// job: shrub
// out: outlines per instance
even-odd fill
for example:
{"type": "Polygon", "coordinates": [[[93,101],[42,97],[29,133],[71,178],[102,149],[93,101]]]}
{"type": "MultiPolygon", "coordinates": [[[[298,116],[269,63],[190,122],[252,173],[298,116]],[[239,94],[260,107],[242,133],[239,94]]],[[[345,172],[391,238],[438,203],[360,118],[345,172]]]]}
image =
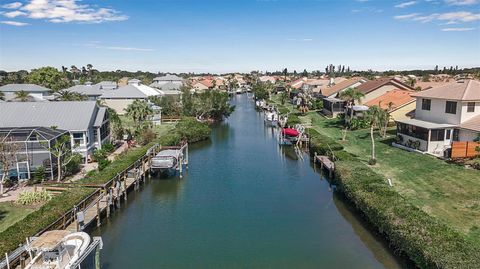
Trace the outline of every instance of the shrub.
{"type": "Polygon", "coordinates": [[[33,177],[30,178],[28,182],[29,185],[31,185],[39,183],[44,181],[45,177],[45,168],[42,166],[40,166],[36,168],[34,172],[33,177]]]}
{"type": "Polygon", "coordinates": [[[179,135],[181,139],[187,139],[188,142],[193,143],[204,140],[208,139],[211,133],[211,130],[208,125],[200,122],[193,118],[182,118],[182,120],[178,122],[174,131],[175,133],[179,135]]]}
{"type": "Polygon", "coordinates": [[[107,158],[108,153],[107,152],[105,149],[95,149],[92,156],[93,157],[93,161],[98,162],[107,158]]]}
{"type": "Polygon", "coordinates": [[[115,149],[115,145],[111,143],[106,143],[102,145],[102,149],[109,153],[113,152],[115,149]]]}
{"type": "Polygon", "coordinates": [[[140,138],[140,144],[142,145],[146,145],[151,142],[156,138],[156,134],[151,128],[147,128],[149,129],[144,130],[141,135],[140,138]]]}
{"type": "Polygon", "coordinates": [[[98,170],[101,171],[105,169],[105,167],[106,167],[112,162],[106,158],[104,159],[100,159],[102,160],[98,161],[98,170]]]}
{"type": "Polygon", "coordinates": [[[335,177],[341,192],[364,214],[365,218],[383,234],[398,251],[405,253],[421,268],[476,268],[480,261],[480,248],[469,241],[461,234],[410,203],[387,184],[385,178],[376,173],[358,160],[336,162],[335,177]]]}
{"type": "Polygon", "coordinates": [[[84,162],[82,161],[83,157],[78,153],[74,153],[74,155],[72,159],[65,167],[65,176],[69,176],[78,173],[80,170],[80,165],[84,162]]]}
{"type": "Polygon", "coordinates": [[[43,191],[24,191],[20,193],[18,199],[17,198],[17,203],[24,205],[28,205],[35,204],[43,202],[46,202],[52,199],[52,194],[45,190],[41,190],[43,191]]]}

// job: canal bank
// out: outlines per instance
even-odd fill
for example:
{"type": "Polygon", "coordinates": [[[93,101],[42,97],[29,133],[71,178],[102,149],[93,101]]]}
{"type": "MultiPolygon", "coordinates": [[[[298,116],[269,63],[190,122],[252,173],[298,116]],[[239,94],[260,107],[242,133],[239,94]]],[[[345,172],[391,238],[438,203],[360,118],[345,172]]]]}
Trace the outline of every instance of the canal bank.
{"type": "Polygon", "coordinates": [[[212,140],[199,143],[191,147],[190,161],[192,165],[183,179],[153,179],[144,186],[142,191],[130,194],[127,204],[117,211],[99,228],[92,231],[94,235],[101,235],[105,244],[101,259],[103,268],[329,268],[400,268],[405,266],[396,259],[380,240],[369,232],[346,204],[332,193],[329,183],[312,169],[308,155],[298,156],[293,152],[278,147],[275,131],[264,126],[262,115],[254,110],[254,104],[244,95],[233,97],[237,109],[227,121],[213,128],[212,140]]]}

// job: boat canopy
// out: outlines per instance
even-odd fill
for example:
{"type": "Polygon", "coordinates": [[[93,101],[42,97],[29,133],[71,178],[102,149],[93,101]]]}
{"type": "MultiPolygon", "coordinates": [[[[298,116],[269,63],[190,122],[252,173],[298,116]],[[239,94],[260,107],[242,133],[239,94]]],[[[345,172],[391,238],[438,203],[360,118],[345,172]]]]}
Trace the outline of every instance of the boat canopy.
{"type": "Polygon", "coordinates": [[[55,249],[59,244],[63,242],[64,238],[72,232],[65,230],[51,230],[53,231],[48,231],[44,233],[41,235],[36,239],[27,247],[29,250],[33,250],[50,251],[55,249]]]}
{"type": "Polygon", "coordinates": [[[299,135],[299,132],[297,130],[290,128],[285,128],[282,130],[282,134],[283,134],[287,136],[291,136],[295,137],[299,135]]]}

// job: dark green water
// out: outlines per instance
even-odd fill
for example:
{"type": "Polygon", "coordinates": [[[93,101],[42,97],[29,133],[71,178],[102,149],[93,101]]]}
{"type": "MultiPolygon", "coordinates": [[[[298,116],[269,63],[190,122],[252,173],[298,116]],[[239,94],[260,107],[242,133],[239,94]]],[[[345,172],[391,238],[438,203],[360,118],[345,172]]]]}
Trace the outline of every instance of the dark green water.
{"type": "Polygon", "coordinates": [[[400,268],[404,265],[389,251],[381,241],[369,232],[358,218],[344,202],[332,193],[329,183],[312,168],[307,155],[300,158],[292,151],[283,151],[277,144],[274,131],[263,124],[263,115],[254,110],[253,102],[244,95],[234,97],[233,102],[237,107],[233,115],[224,123],[214,128],[212,141],[190,146],[190,167],[184,179],[152,179],[138,192],[132,192],[126,204],[98,229],[94,230],[93,235],[102,235],[104,243],[101,258],[102,268],[338,268],[400,268]]]}

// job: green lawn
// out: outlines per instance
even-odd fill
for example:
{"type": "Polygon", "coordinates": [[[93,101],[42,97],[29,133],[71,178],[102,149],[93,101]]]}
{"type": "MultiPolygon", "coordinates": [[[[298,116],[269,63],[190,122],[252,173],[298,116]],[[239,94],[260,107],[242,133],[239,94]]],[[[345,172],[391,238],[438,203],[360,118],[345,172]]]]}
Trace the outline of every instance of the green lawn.
{"type": "Polygon", "coordinates": [[[27,215],[35,210],[33,207],[28,207],[15,204],[11,202],[3,202],[1,203],[0,204],[0,232],[4,231],[6,229],[18,221],[22,220],[27,215]]]}
{"type": "MultiPolygon", "coordinates": [[[[390,146],[396,133],[391,129],[387,138],[376,137],[376,151],[378,163],[371,168],[393,181],[393,186],[401,195],[426,212],[464,233],[480,245],[480,171],[465,168],[454,164],[449,164],[432,156],[409,152],[390,146]]],[[[369,130],[361,130],[348,132],[346,142],[340,141],[342,136],[341,130],[342,126],[338,119],[327,119],[316,112],[312,112],[300,117],[303,123],[310,125],[320,133],[338,140],[344,145],[345,150],[357,156],[367,163],[371,153],[371,146],[369,130]]]]}

